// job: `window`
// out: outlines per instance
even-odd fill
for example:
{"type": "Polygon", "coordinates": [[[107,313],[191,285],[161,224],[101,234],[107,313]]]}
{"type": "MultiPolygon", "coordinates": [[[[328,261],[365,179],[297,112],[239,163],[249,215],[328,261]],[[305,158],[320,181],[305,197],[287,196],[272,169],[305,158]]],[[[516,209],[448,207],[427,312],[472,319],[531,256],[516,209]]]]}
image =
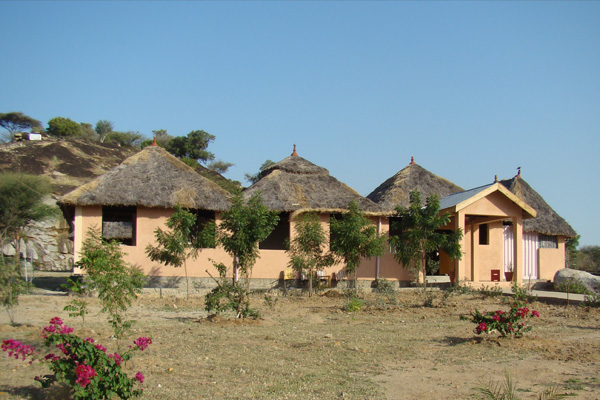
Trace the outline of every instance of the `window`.
{"type": "Polygon", "coordinates": [[[136,246],[136,207],[108,206],[102,206],[102,237],[107,240],[114,240],[122,244],[130,246],[136,246]]]}
{"type": "Polygon", "coordinates": [[[540,234],[539,237],[539,247],[542,248],[558,248],[558,240],[557,236],[553,235],[548,235],[540,234]]]}
{"type": "Polygon", "coordinates": [[[215,248],[215,215],[214,211],[204,210],[188,210],[196,216],[196,222],[190,233],[192,237],[202,236],[203,248],[215,248]],[[206,230],[210,228],[210,231],[206,230]]]}
{"type": "Polygon", "coordinates": [[[388,236],[395,236],[401,233],[400,229],[400,225],[401,217],[390,217],[389,220],[389,231],[388,236]]]}
{"type": "Polygon", "coordinates": [[[489,245],[489,231],[488,224],[482,224],[480,225],[479,226],[479,244],[482,245],[489,245]]]}
{"type": "Polygon", "coordinates": [[[289,213],[285,212],[279,214],[279,219],[278,223],[274,229],[268,237],[263,241],[259,243],[259,249],[268,250],[286,250],[289,240],[290,236],[290,232],[289,213]]]}
{"type": "Polygon", "coordinates": [[[336,236],[333,232],[331,228],[331,222],[335,220],[341,220],[342,218],[342,214],[340,213],[333,213],[331,214],[330,215],[330,221],[329,238],[330,250],[332,250],[331,245],[336,238],[336,236]]]}

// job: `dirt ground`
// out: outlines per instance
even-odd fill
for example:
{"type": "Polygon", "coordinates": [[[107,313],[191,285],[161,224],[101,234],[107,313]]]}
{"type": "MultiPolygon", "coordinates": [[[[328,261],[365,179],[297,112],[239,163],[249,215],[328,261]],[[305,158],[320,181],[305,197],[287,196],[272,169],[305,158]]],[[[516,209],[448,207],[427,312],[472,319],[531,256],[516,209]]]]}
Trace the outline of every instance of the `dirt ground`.
{"type": "MultiPolygon", "coordinates": [[[[538,393],[555,384],[561,392],[582,399],[600,399],[600,309],[575,306],[555,305],[533,302],[529,307],[540,312],[541,318],[532,320],[533,330],[520,339],[479,338],[473,333],[474,325],[458,317],[474,309],[487,310],[508,309],[507,298],[469,294],[437,295],[434,307],[424,307],[421,295],[415,291],[404,290],[391,297],[369,293],[363,295],[366,301],[360,312],[349,313],[343,310],[346,299],[340,291],[330,291],[311,297],[277,293],[252,295],[252,305],[263,314],[259,320],[237,321],[226,317],[208,318],[203,309],[203,296],[194,293],[187,302],[183,296],[160,296],[157,291],[147,289],[130,310],[129,316],[136,321],[130,335],[120,346],[127,346],[137,336],[151,336],[154,344],[127,364],[129,372],[141,371],[145,374],[144,399],[472,399],[477,387],[485,386],[490,380],[502,383],[506,370],[517,383],[519,399],[538,399],[538,393]]],[[[72,298],[58,292],[37,289],[34,294],[22,296],[16,314],[17,326],[11,326],[5,311],[0,316],[0,339],[15,338],[44,350],[40,336],[41,330],[53,316],[59,316],[81,336],[92,336],[112,351],[117,351],[117,344],[96,299],[91,299],[91,311],[83,325],[80,319],[69,318],[63,308],[72,298]]],[[[32,377],[48,373],[44,366],[19,362],[2,354],[0,358],[0,399],[61,398],[55,391],[41,390],[32,377]]]]}

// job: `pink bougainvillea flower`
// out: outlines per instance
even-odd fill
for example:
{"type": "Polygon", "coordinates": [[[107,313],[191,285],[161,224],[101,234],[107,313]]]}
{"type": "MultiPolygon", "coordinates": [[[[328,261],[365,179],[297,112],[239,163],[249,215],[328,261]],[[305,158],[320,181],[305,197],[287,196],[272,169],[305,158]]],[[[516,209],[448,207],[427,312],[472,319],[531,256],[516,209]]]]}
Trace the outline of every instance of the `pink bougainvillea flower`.
{"type": "Polygon", "coordinates": [[[532,312],[532,316],[536,317],[540,317],[540,315],[538,311],[534,310],[532,312]]]}
{"type": "Polygon", "coordinates": [[[146,349],[152,342],[151,338],[147,337],[140,337],[133,342],[141,351],[142,351],[146,349]]]}
{"type": "Polygon", "coordinates": [[[141,372],[137,372],[135,376],[135,379],[141,383],[143,383],[145,378],[143,374],[141,372]]]}
{"type": "Polygon", "coordinates": [[[96,371],[90,366],[82,364],[77,366],[75,370],[77,377],[76,382],[82,387],[86,387],[91,381],[91,379],[97,375],[96,371]]]}
{"type": "Polygon", "coordinates": [[[55,317],[51,319],[50,322],[51,325],[62,325],[63,323],[63,322],[59,317],[55,317]]]}

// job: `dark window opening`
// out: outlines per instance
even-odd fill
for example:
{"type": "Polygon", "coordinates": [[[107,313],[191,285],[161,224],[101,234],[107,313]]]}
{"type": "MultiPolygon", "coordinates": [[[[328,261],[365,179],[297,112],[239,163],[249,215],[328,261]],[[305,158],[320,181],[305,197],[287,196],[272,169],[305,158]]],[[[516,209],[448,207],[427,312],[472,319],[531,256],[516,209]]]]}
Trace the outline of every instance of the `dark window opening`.
{"type": "Polygon", "coordinates": [[[102,206],[102,237],[106,240],[113,240],[119,243],[130,246],[136,246],[136,207],[102,206]]]}
{"type": "Polygon", "coordinates": [[[553,235],[548,235],[540,234],[539,237],[539,247],[542,248],[558,248],[558,240],[557,236],[553,235]]]}
{"type": "Polygon", "coordinates": [[[338,213],[334,213],[330,214],[330,221],[329,238],[330,250],[333,250],[331,246],[331,245],[337,238],[337,237],[331,228],[331,223],[334,221],[338,221],[342,219],[343,215],[344,214],[338,213]]]}
{"type": "Polygon", "coordinates": [[[188,211],[196,216],[196,223],[192,228],[190,234],[194,242],[200,243],[202,248],[216,248],[215,239],[215,212],[207,210],[190,210],[188,211]]]}
{"type": "Polygon", "coordinates": [[[285,212],[279,214],[279,219],[278,223],[274,229],[268,237],[263,241],[259,243],[259,249],[268,250],[287,250],[288,242],[289,244],[290,232],[289,213],[285,212]]]}
{"type": "Polygon", "coordinates": [[[482,245],[489,245],[489,233],[488,224],[481,224],[479,227],[479,244],[482,245]]]}
{"type": "Polygon", "coordinates": [[[389,232],[388,234],[390,237],[399,235],[401,233],[400,222],[402,218],[400,217],[390,217],[389,220],[389,232]]]}

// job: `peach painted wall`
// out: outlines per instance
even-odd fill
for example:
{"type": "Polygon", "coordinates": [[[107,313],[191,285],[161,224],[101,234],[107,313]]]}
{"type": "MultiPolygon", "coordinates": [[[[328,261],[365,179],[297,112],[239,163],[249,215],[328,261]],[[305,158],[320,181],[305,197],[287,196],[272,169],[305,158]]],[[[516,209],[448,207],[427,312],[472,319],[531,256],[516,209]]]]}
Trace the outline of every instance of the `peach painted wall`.
{"type": "Polygon", "coordinates": [[[501,221],[488,223],[488,241],[489,245],[483,245],[479,244],[479,235],[475,235],[473,244],[478,249],[476,261],[476,266],[479,270],[479,281],[491,281],[491,270],[495,269],[500,270],[500,279],[504,280],[503,271],[503,260],[504,256],[503,252],[504,246],[503,225],[501,221]]]}
{"type": "MultiPolygon", "coordinates": [[[[166,223],[173,211],[169,209],[138,207],[136,225],[136,246],[121,245],[126,261],[141,268],[147,275],[170,276],[185,276],[184,268],[167,267],[157,262],[152,262],[146,255],[146,248],[149,244],[156,245],[154,231],[158,227],[166,230],[166,223]]],[[[271,279],[276,280],[288,266],[289,258],[286,252],[282,250],[260,250],[260,257],[254,266],[251,278],[271,279]]],[[[221,248],[214,249],[203,249],[196,260],[187,260],[188,277],[208,277],[207,269],[213,277],[218,275],[210,260],[224,263],[231,272],[232,258],[221,248]]],[[[82,243],[87,231],[94,225],[100,230],[102,225],[102,207],[77,207],[75,219],[75,260],[79,260],[82,243]]],[[[385,254],[379,258],[379,277],[391,280],[412,280],[410,272],[400,266],[386,243],[385,254]]],[[[377,270],[377,257],[363,261],[358,269],[358,278],[371,280],[376,278],[377,270]]],[[[325,213],[320,215],[320,221],[327,237],[329,237],[329,225],[330,215],[325,213]]],[[[379,230],[387,237],[389,229],[389,220],[382,216],[379,230]]],[[[345,268],[342,263],[338,263],[324,270],[327,275],[341,271],[345,268]]],[[[290,224],[290,238],[294,238],[296,219],[291,219],[290,224]]],[[[379,217],[371,217],[373,224],[379,224],[379,217]]],[[[220,215],[216,214],[216,224],[220,222],[220,215]]]]}
{"type": "Polygon", "coordinates": [[[554,249],[548,248],[542,248],[538,249],[539,279],[548,280],[552,280],[557,271],[565,267],[565,238],[562,236],[558,236],[558,248],[554,249]]]}

